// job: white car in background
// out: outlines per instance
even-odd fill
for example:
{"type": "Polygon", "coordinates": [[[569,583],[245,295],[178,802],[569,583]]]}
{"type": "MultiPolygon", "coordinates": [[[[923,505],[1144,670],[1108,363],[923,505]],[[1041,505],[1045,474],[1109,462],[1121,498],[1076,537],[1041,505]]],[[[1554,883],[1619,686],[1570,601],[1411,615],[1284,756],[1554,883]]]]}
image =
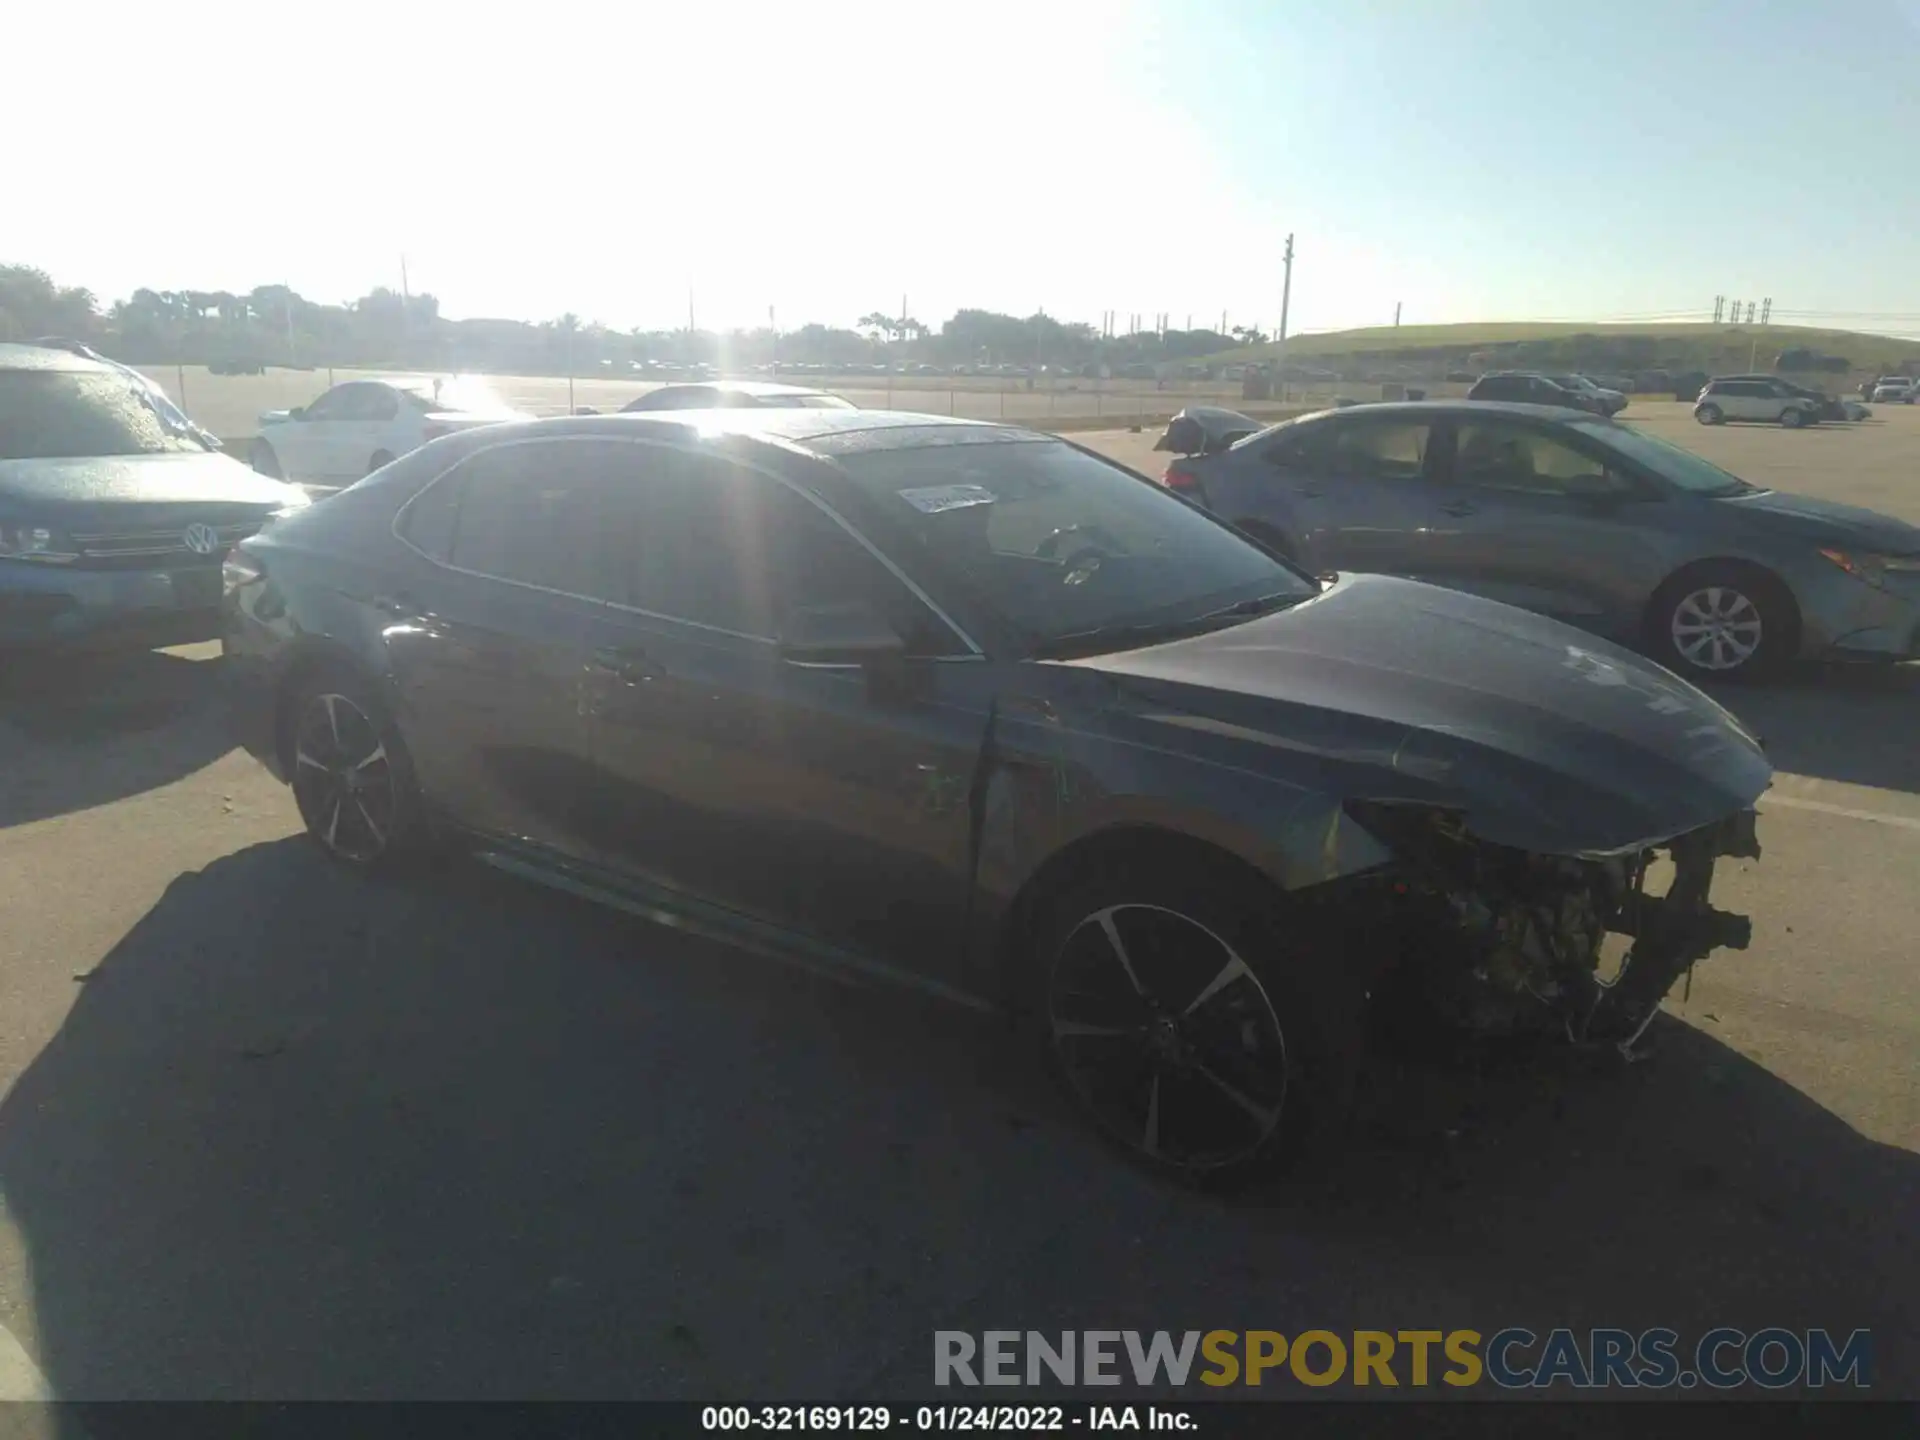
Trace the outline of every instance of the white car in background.
{"type": "Polygon", "coordinates": [[[468,378],[438,379],[358,380],[335,385],[307,406],[262,414],[249,457],[254,469],[265,475],[302,483],[342,486],[352,483],[431,439],[457,430],[531,417],[510,407],[486,385],[468,378]]]}
{"type": "Polygon", "coordinates": [[[1892,403],[1913,404],[1916,399],[1916,381],[1911,377],[1883,377],[1876,383],[1872,398],[1875,403],[1892,403]]]}

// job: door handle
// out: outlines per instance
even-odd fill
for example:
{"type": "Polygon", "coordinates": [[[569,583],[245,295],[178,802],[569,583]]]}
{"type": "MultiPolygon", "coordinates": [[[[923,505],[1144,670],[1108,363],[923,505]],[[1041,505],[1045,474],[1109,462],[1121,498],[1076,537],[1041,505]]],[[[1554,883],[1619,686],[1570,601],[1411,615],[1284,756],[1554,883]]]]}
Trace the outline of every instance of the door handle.
{"type": "Polygon", "coordinates": [[[1461,517],[1473,515],[1478,513],[1478,507],[1469,501],[1463,500],[1446,501],[1439,507],[1443,512],[1452,516],[1461,517]]]}
{"type": "Polygon", "coordinates": [[[625,681],[634,682],[656,678],[660,672],[642,649],[624,647],[594,647],[590,657],[591,668],[625,681]]]}
{"type": "Polygon", "coordinates": [[[1317,488],[1306,486],[1298,486],[1294,488],[1296,494],[1305,498],[1320,498],[1323,492],[1317,488]]]}
{"type": "Polygon", "coordinates": [[[404,593],[388,594],[383,593],[372,596],[369,602],[374,608],[396,616],[409,616],[419,613],[412,597],[404,593]]]}

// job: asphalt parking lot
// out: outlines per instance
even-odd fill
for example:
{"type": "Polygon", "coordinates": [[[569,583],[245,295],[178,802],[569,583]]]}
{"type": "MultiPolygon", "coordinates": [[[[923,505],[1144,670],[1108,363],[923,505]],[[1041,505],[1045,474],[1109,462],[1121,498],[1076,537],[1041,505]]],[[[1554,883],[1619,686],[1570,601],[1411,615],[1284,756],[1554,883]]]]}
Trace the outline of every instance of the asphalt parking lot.
{"type": "MultiPolygon", "coordinates": [[[[1878,1395],[1920,1395],[1920,983],[1912,934],[1920,914],[1920,669],[1810,670],[1721,696],[1766,739],[1780,776],[1762,811],[1763,860],[1726,866],[1717,901],[1754,917],[1753,949],[1714,957],[1671,1002],[1642,1063],[1562,1052],[1531,1068],[1380,1059],[1368,1073],[1348,1150],[1285,1182],[1232,1198],[1205,1197],[1140,1177],[1077,1128],[994,1022],[891,993],[848,989],[460,864],[406,885],[360,882],[302,842],[288,795],[227,741],[215,646],[96,661],[9,665],[0,678],[0,1302],[0,1398],[43,1386],[63,1398],[912,1398],[930,1384],[933,1330],[1619,1327],[1872,1329],[1878,1395]]],[[[1679,407],[1650,406],[1643,421],[1755,480],[1920,518],[1920,409],[1845,428],[1698,430],[1679,407]]],[[[1076,436],[1155,471],[1147,433],[1076,436]]]]}

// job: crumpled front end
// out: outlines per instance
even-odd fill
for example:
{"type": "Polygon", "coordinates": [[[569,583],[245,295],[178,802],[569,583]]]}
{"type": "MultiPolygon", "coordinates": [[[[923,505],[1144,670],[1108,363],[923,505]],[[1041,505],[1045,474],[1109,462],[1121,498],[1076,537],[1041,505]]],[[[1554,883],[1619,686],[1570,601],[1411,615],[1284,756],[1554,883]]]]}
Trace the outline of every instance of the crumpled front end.
{"type": "Polygon", "coordinates": [[[1717,948],[1746,949],[1751,937],[1749,920],[1713,907],[1709,896],[1720,859],[1760,857],[1755,812],[1745,810],[1681,835],[1622,854],[1590,857],[1539,854],[1479,840],[1452,812],[1424,807],[1353,802],[1348,808],[1355,821],[1392,848],[1396,863],[1382,879],[1390,914],[1387,927],[1395,953],[1388,967],[1390,996],[1418,999],[1427,1015],[1476,1037],[1559,1031],[1572,1041],[1609,1041],[1629,1055],[1674,984],[1717,948]]]}

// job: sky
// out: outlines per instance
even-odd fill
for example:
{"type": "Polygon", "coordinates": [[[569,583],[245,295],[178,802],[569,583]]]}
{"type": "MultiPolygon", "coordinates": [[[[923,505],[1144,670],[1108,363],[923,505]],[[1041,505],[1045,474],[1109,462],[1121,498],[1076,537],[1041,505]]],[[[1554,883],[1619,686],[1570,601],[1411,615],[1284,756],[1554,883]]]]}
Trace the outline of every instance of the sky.
{"type": "Polygon", "coordinates": [[[1579,6],[1508,0],[741,0],[724,5],[588,0],[547,8],[332,0],[324,6],[171,0],[157,7],[28,6],[9,17],[8,111],[15,119],[0,214],[0,263],[33,263],[110,301],[138,287],[240,290],[281,282],[318,301],[344,301],[402,277],[453,316],[580,317],[634,328],[739,325],[849,324],[877,309],[936,324],[961,305],[1099,323],[1103,314],[1273,328],[1280,317],[1284,237],[1296,241],[1290,332],[1407,322],[1710,317],[1714,295],[1773,300],[1776,320],[1920,333],[1920,0],[1612,0],[1579,6]]]}

